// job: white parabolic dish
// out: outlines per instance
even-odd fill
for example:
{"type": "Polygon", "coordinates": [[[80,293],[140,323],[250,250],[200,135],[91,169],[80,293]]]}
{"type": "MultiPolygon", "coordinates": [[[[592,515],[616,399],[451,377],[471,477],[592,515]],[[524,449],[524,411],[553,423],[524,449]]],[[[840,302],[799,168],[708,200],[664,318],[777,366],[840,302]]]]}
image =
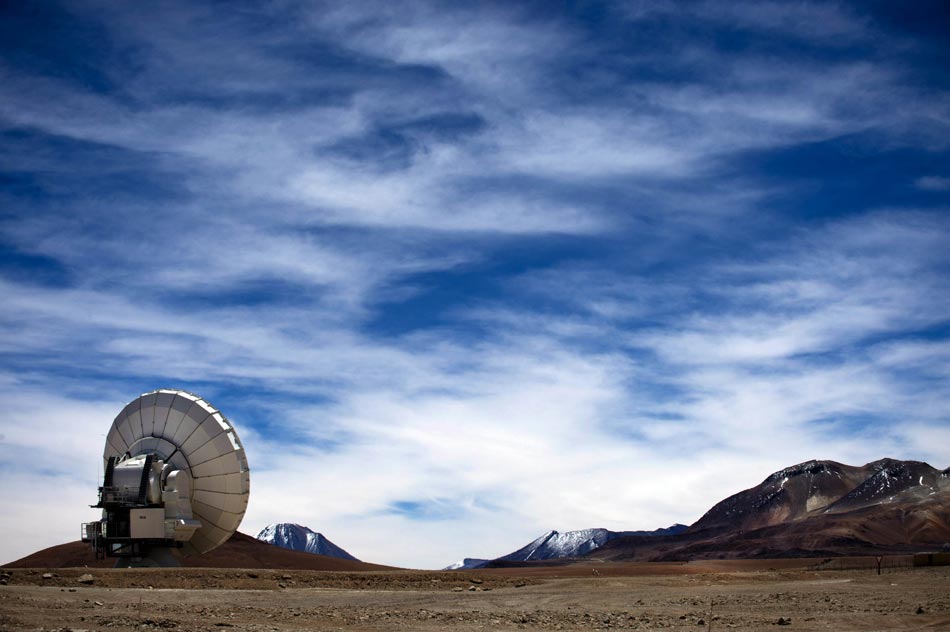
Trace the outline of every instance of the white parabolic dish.
{"type": "Polygon", "coordinates": [[[163,389],[144,394],[127,405],[115,419],[108,434],[103,456],[104,462],[113,456],[154,454],[176,469],[188,472],[192,478],[191,507],[194,518],[201,522],[201,526],[182,548],[182,554],[189,555],[205,553],[223,544],[238,528],[246,511],[250,486],[249,469],[243,447],[233,426],[219,411],[201,397],[185,391],[163,389]]]}

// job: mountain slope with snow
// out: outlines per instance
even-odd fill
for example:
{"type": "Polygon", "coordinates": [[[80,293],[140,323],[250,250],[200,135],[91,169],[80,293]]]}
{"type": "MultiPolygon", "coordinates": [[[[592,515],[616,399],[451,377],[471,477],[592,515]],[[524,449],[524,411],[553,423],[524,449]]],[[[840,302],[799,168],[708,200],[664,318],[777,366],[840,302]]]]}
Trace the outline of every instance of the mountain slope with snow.
{"type": "Polygon", "coordinates": [[[737,558],[887,554],[941,549],[950,539],[950,469],[939,470],[925,463],[885,458],[859,466],[817,460],[807,461],[775,472],[758,485],[733,495],[716,504],[684,533],[675,537],[641,538],[614,538],[596,552],[598,558],[617,561],[665,561],[732,557],[737,558]]]}
{"type": "Polygon", "coordinates": [[[549,531],[525,546],[494,561],[506,561],[523,562],[578,557],[591,553],[613,539],[621,537],[644,537],[680,534],[688,528],[684,525],[676,524],[670,527],[649,531],[627,531],[619,532],[598,528],[570,531],[562,533],[555,530],[549,531]]]}
{"type": "Polygon", "coordinates": [[[619,532],[598,528],[570,531],[562,533],[555,530],[549,531],[518,550],[496,559],[465,558],[461,561],[444,568],[443,570],[466,570],[486,567],[497,563],[524,562],[578,557],[588,554],[612,540],[619,537],[643,537],[676,535],[685,531],[688,527],[679,523],[672,526],[651,531],[627,531],[619,532]]]}
{"type": "Polygon", "coordinates": [[[266,527],[255,537],[259,540],[287,549],[323,555],[355,561],[360,561],[343,549],[330,541],[324,536],[302,525],[287,523],[277,523],[266,527]]]}
{"type": "Polygon", "coordinates": [[[838,513],[899,500],[922,499],[938,489],[943,479],[942,472],[923,462],[882,459],[860,466],[845,465],[834,461],[816,460],[807,461],[773,473],[758,485],[733,495],[716,504],[689,528],[691,532],[713,529],[737,529],[745,531],[797,521],[810,516],[827,513],[838,513]]]}
{"type": "Polygon", "coordinates": [[[825,512],[840,512],[862,507],[872,504],[887,503],[897,499],[906,500],[908,495],[922,498],[930,495],[940,489],[942,472],[927,464],[917,461],[900,461],[889,459],[874,462],[875,472],[859,485],[826,508],[825,512]]]}
{"type": "Polygon", "coordinates": [[[520,549],[497,559],[507,561],[531,561],[580,556],[588,553],[601,546],[614,537],[616,533],[600,528],[561,532],[553,530],[549,531],[520,549]]]}
{"type": "Polygon", "coordinates": [[[492,561],[487,559],[469,558],[464,558],[464,559],[448,566],[442,569],[447,571],[454,570],[468,570],[482,568],[488,565],[492,561]]]}

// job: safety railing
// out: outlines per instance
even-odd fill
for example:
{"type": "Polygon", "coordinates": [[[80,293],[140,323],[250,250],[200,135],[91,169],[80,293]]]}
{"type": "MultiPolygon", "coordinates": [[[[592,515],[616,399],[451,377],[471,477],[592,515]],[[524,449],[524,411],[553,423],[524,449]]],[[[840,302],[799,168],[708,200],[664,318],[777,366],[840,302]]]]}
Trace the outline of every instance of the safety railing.
{"type": "Polygon", "coordinates": [[[141,486],[102,486],[99,494],[100,504],[136,504],[140,499],[141,486]]]}

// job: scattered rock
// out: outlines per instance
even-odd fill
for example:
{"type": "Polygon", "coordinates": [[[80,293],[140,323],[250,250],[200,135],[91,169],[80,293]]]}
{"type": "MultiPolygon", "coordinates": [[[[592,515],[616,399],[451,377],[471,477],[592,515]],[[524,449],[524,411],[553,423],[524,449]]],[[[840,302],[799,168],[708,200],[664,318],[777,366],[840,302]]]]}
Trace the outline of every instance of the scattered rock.
{"type": "Polygon", "coordinates": [[[697,622],[697,625],[702,626],[706,625],[706,623],[704,619],[700,618],[697,622]]]}
{"type": "Polygon", "coordinates": [[[476,586],[472,585],[473,586],[469,586],[468,590],[471,591],[476,591],[476,586]]]}
{"type": "Polygon", "coordinates": [[[47,580],[51,579],[55,576],[52,573],[48,572],[42,574],[42,579],[47,580]]]}
{"type": "Polygon", "coordinates": [[[279,582],[278,585],[279,588],[283,589],[287,588],[287,584],[283,582],[279,582]]]}
{"type": "Polygon", "coordinates": [[[69,587],[68,592],[77,592],[77,589],[75,588],[70,588],[69,587]]]}
{"type": "Polygon", "coordinates": [[[98,600],[94,602],[95,607],[96,606],[98,606],[100,607],[104,605],[104,603],[98,600]]]}
{"type": "Polygon", "coordinates": [[[915,614],[920,615],[925,613],[925,611],[922,606],[920,606],[916,609],[915,614]]]}
{"type": "Polygon", "coordinates": [[[92,575],[87,573],[80,576],[77,581],[82,584],[86,585],[93,584],[95,580],[92,575]]]}
{"type": "Polygon", "coordinates": [[[787,625],[791,625],[791,618],[787,618],[779,617],[775,624],[784,626],[787,625]]]}
{"type": "Polygon", "coordinates": [[[247,573],[247,577],[252,579],[256,579],[260,576],[257,573],[249,572],[247,573]]]}
{"type": "Polygon", "coordinates": [[[470,578],[470,580],[469,581],[474,584],[482,584],[483,582],[483,580],[482,579],[474,578],[470,578]]]}
{"type": "Polygon", "coordinates": [[[460,592],[464,591],[464,588],[457,586],[455,587],[453,587],[452,590],[454,592],[460,592]]]}

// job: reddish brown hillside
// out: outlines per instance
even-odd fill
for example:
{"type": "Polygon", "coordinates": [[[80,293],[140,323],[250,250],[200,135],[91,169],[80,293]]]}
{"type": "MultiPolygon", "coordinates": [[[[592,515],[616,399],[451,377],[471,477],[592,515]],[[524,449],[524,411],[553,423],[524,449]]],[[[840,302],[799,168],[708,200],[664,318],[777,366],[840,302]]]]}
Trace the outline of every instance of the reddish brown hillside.
{"type": "Polygon", "coordinates": [[[832,461],[813,460],[789,467],[774,473],[756,486],[733,495],[715,505],[698,521],[689,528],[691,532],[722,528],[748,530],[784,523],[802,518],[814,510],[823,508],[839,499],[859,485],[873,473],[873,463],[859,468],[832,461]]]}
{"type": "Polygon", "coordinates": [[[866,507],[895,503],[912,505],[917,501],[923,501],[950,485],[950,480],[944,473],[923,462],[883,459],[860,466],[852,466],[830,461],[812,460],[789,467],[774,473],[757,486],[735,494],[716,504],[698,521],[688,529],[692,533],[710,530],[749,531],[788,523],[830,513],[843,513],[866,507]]]}
{"type": "MultiPolygon", "coordinates": [[[[284,549],[260,541],[238,531],[225,544],[207,554],[183,559],[183,566],[192,567],[267,569],[287,569],[333,571],[356,571],[387,570],[393,568],[385,566],[284,549]]],[[[9,568],[40,568],[95,567],[113,567],[115,559],[96,560],[89,546],[78,541],[47,548],[5,565],[9,568]]]]}
{"type": "Polygon", "coordinates": [[[884,554],[944,549],[950,542],[950,475],[921,462],[883,459],[858,467],[827,461],[808,461],[774,473],[757,486],[734,495],[718,503],[684,533],[678,536],[658,538],[617,538],[591,553],[592,558],[620,561],[659,561],[722,558],[748,558],[884,554]]]}

